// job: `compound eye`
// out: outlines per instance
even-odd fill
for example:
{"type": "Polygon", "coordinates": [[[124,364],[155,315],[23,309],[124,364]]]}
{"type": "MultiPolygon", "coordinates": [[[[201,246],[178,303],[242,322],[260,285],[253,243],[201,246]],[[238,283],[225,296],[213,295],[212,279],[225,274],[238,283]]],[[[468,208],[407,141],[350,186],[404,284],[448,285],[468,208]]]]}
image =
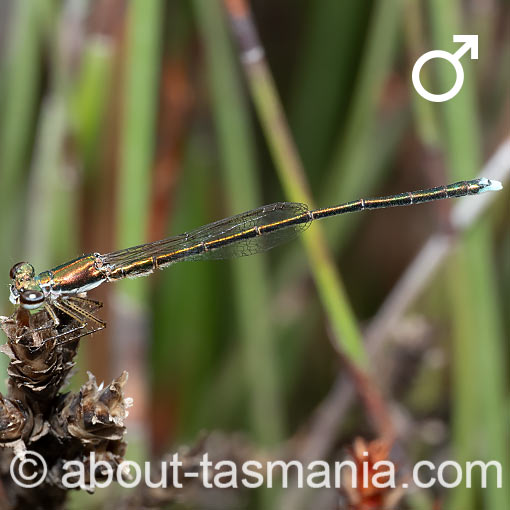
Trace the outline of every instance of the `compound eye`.
{"type": "Polygon", "coordinates": [[[44,302],[45,298],[44,293],[38,290],[25,290],[20,295],[20,304],[26,309],[33,309],[38,307],[44,302]]]}
{"type": "Polygon", "coordinates": [[[18,262],[10,269],[10,273],[9,274],[11,279],[14,279],[19,270],[21,266],[22,266],[27,263],[25,262],[18,262]]]}
{"type": "Polygon", "coordinates": [[[35,271],[32,265],[26,262],[19,262],[13,266],[10,271],[10,278],[13,279],[19,274],[23,272],[24,274],[25,272],[27,277],[33,277],[35,273],[35,271]]]}

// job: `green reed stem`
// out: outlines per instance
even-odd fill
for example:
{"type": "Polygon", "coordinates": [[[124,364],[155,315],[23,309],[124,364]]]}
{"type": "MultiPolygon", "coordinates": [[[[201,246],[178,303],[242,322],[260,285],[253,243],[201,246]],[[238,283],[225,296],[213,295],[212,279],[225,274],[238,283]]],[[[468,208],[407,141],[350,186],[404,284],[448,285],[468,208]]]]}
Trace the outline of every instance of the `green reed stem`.
{"type": "Polygon", "coordinates": [[[8,283],[8,270],[21,248],[22,208],[25,197],[25,183],[31,156],[31,139],[34,133],[37,97],[40,84],[40,70],[39,61],[41,42],[45,20],[41,13],[44,2],[38,1],[33,3],[25,2],[12,3],[12,23],[6,39],[6,59],[2,68],[2,87],[0,129],[0,216],[2,220],[2,241],[0,245],[0,280],[3,285],[8,283]]]}
{"type": "MultiPolygon", "coordinates": [[[[128,14],[127,39],[122,127],[120,146],[120,166],[117,191],[116,244],[121,247],[138,244],[146,239],[148,222],[151,174],[155,141],[156,102],[158,87],[158,74],[160,54],[160,29],[162,2],[156,0],[149,2],[141,0],[132,0],[128,14]]],[[[142,304],[146,301],[145,290],[147,283],[143,278],[122,283],[124,289],[136,301],[142,304]]]]}
{"type": "Polygon", "coordinates": [[[308,172],[310,182],[313,188],[323,178],[332,146],[337,136],[338,118],[345,115],[352,96],[353,85],[356,81],[359,64],[360,48],[364,41],[367,19],[371,6],[370,2],[353,2],[349,0],[322,0],[318,2],[309,2],[306,8],[303,42],[297,49],[296,71],[293,75],[290,99],[289,119],[303,163],[308,172]]]}
{"type": "MultiPolygon", "coordinates": [[[[382,91],[395,57],[397,36],[401,18],[402,0],[375,1],[367,36],[366,43],[356,81],[355,91],[348,114],[346,126],[339,137],[331,164],[331,170],[322,187],[321,204],[339,203],[355,199],[371,191],[378,180],[378,174],[372,170],[371,160],[376,149],[376,122],[382,91]]],[[[326,226],[328,238],[334,245],[340,239],[344,237],[348,222],[339,223],[332,226],[326,226]]]]}
{"type": "MultiPolygon", "coordinates": [[[[194,4],[205,46],[212,103],[225,185],[229,215],[257,207],[262,201],[254,153],[254,136],[250,124],[247,107],[236,68],[236,57],[228,37],[228,30],[219,4],[205,0],[196,0],[194,4]]],[[[282,406],[279,383],[274,330],[267,308],[271,296],[266,257],[260,256],[232,261],[237,305],[239,310],[239,325],[244,344],[248,380],[252,406],[251,412],[254,431],[259,440],[265,443],[274,443],[283,437],[283,425],[282,406]]]]}
{"type": "MultiPolygon", "coordinates": [[[[231,20],[238,37],[241,48],[241,57],[245,62],[245,70],[254,103],[282,185],[289,200],[313,205],[304,170],[302,166],[289,130],[287,122],[271,75],[265,59],[255,57],[251,59],[250,55],[255,55],[262,50],[258,42],[247,13],[241,18],[231,12],[231,20]],[[242,34],[241,30],[246,30],[249,22],[249,32],[242,34]]],[[[354,314],[346,296],[340,276],[330,256],[325,239],[322,225],[318,224],[303,234],[302,238],[310,262],[312,273],[338,347],[356,365],[366,367],[366,355],[354,314]]]]}
{"type": "MultiPolygon", "coordinates": [[[[126,35],[126,47],[122,96],[122,117],[120,143],[120,162],[116,193],[115,243],[120,247],[133,246],[147,240],[151,178],[156,134],[156,101],[158,94],[162,16],[163,2],[156,0],[149,2],[142,0],[132,0],[128,5],[126,35]]],[[[130,373],[130,384],[137,384],[137,405],[131,416],[138,422],[138,433],[130,439],[130,454],[142,459],[141,451],[147,451],[146,422],[148,416],[147,387],[149,379],[146,366],[148,342],[147,322],[148,282],[141,278],[119,283],[115,290],[117,307],[111,325],[111,334],[115,350],[114,359],[116,372],[127,368],[130,373]]]]}
{"type": "MultiPolygon", "coordinates": [[[[39,61],[43,35],[47,20],[46,11],[49,3],[44,0],[31,2],[12,2],[10,11],[12,22],[5,38],[5,60],[2,66],[0,80],[0,215],[1,221],[0,266],[0,285],[4,290],[9,281],[9,268],[20,259],[24,227],[23,205],[26,198],[26,170],[29,166],[31,158],[31,141],[34,134],[37,100],[41,79],[39,61]]],[[[0,360],[0,372],[5,373],[8,359],[3,356],[0,360]]],[[[0,309],[2,313],[7,313],[11,305],[3,300],[0,309]]],[[[5,392],[5,383],[3,377],[0,382],[0,391],[5,392]]]]}
{"type": "MultiPolygon", "coordinates": [[[[451,265],[449,283],[453,298],[454,327],[453,378],[453,442],[457,461],[461,462],[474,459],[499,460],[507,470],[508,454],[506,439],[505,411],[504,344],[500,318],[497,312],[500,307],[495,286],[496,278],[493,269],[489,222],[485,220],[466,236],[460,251],[451,265]]],[[[446,156],[451,178],[457,180],[473,177],[481,166],[481,133],[475,105],[475,85],[473,67],[478,61],[470,62],[469,57],[464,57],[465,80],[461,92],[453,99],[436,107],[443,116],[446,156]]],[[[430,4],[431,23],[434,47],[453,52],[459,46],[452,41],[453,34],[465,33],[461,23],[461,6],[458,0],[447,2],[433,0],[430,4]]],[[[489,477],[489,486],[481,493],[486,508],[503,508],[508,500],[508,486],[504,489],[497,489],[493,478],[489,477]]],[[[468,510],[479,508],[472,490],[459,488],[454,492],[447,508],[468,510]]],[[[446,91],[452,84],[451,70],[441,65],[438,74],[439,88],[446,91]]]]}

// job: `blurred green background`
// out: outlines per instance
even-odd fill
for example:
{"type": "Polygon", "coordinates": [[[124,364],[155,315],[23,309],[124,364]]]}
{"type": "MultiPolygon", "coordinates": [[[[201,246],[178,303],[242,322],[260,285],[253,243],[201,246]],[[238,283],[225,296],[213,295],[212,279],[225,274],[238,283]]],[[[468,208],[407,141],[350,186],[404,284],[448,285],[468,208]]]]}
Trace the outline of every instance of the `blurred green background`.
{"type": "MultiPolygon", "coordinates": [[[[282,179],[282,163],[271,148],[272,126],[260,121],[260,107],[254,106],[225,12],[220,1],[4,0],[0,2],[0,280],[4,293],[0,311],[8,315],[8,271],[15,262],[28,259],[41,272],[85,252],[105,252],[187,231],[209,222],[271,202],[294,199],[282,179]]],[[[156,456],[183,442],[193,443],[201,430],[241,431],[258,447],[274,447],[303,429],[344,368],[335,350],[338,343],[352,361],[365,368],[361,333],[426,239],[435,232],[448,230],[449,202],[327,219],[322,226],[340,278],[331,292],[348,297],[328,306],[314,283],[306,250],[296,241],[263,255],[234,261],[181,263],[151,277],[95,290],[92,297],[103,300],[108,329],[82,342],[74,389],[84,382],[86,369],[107,382],[125,369],[131,373],[128,394],[134,397],[130,447],[156,456]]],[[[510,124],[510,5],[507,1],[323,0],[252,0],[253,15],[316,206],[327,206],[353,199],[417,189],[475,177],[508,136],[510,124]],[[458,96],[447,103],[429,103],[415,94],[410,77],[415,59],[430,49],[455,50],[452,34],[479,34],[479,61],[462,58],[467,80],[458,96]]],[[[391,334],[382,364],[367,369],[384,388],[385,398],[397,415],[405,416],[407,459],[440,458],[452,451],[454,460],[507,459],[510,406],[508,367],[510,276],[509,195],[504,190],[487,213],[472,227],[391,334]]],[[[413,496],[412,508],[433,508],[437,498],[453,510],[501,509],[507,500],[504,491],[491,489],[413,496]]],[[[374,432],[358,401],[337,427],[331,459],[357,435],[373,438],[374,432]]],[[[450,89],[455,77],[449,64],[439,62],[426,67],[421,75],[432,92],[450,89]]]]}

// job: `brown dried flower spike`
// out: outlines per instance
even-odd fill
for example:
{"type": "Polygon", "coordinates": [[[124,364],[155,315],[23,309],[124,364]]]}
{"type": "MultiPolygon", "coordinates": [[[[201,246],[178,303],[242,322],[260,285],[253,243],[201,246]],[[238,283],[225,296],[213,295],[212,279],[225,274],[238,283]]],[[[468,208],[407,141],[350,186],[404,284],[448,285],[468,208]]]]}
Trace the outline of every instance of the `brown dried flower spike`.
{"type": "MultiPolygon", "coordinates": [[[[8,337],[8,342],[0,347],[0,351],[8,356],[10,361],[7,371],[9,376],[7,397],[0,395],[0,484],[4,489],[0,496],[0,509],[19,510],[27,508],[45,508],[64,509],[68,490],[62,483],[64,475],[68,474],[67,461],[78,461],[87,466],[93,453],[98,463],[105,462],[115,470],[124,459],[126,444],[123,440],[126,430],[124,421],[133,400],[124,397],[123,391],[128,376],[127,371],[107,386],[98,385],[94,376],[89,373],[89,379],[77,393],[61,393],[74,365],[80,338],[92,332],[86,327],[80,328],[70,320],[62,316],[58,322],[53,322],[45,309],[33,312],[17,307],[11,317],[0,317],[0,326],[8,337]],[[10,466],[15,455],[30,450],[42,456],[47,468],[47,475],[37,488],[28,489],[15,483],[10,474],[10,466]]],[[[89,476],[79,480],[80,488],[90,491],[95,489],[89,476]]],[[[90,314],[102,305],[98,302],[87,300],[90,314]]],[[[102,481],[102,473],[94,473],[95,481],[102,481]]]]}
{"type": "Polygon", "coordinates": [[[347,497],[349,510],[379,510],[383,508],[393,508],[402,495],[401,490],[389,487],[390,477],[387,465],[376,466],[379,461],[388,461],[392,443],[384,439],[378,439],[367,443],[363,438],[357,437],[349,451],[356,466],[356,481],[347,478],[342,485],[342,492],[347,497]],[[377,482],[376,486],[373,481],[377,482]]]}

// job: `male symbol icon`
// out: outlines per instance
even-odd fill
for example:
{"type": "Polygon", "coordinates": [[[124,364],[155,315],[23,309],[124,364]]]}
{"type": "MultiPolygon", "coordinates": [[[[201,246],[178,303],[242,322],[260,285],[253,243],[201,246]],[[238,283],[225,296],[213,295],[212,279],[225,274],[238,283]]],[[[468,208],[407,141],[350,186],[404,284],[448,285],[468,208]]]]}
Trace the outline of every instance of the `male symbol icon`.
{"type": "Polygon", "coordinates": [[[466,52],[470,50],[472,59],[478,59],[478,35],[453,35],[454,42],[464,42],[464,44],[453,54],[443,50],[433,50],[422,55],[416,62],[413,68],[412,75],[412,82],[417,92],[425,99],[432,102],[444,102],[449,100],[456,96],[461,89],[464,82],[464,71],[460,59],[466,52]],[[447,92],[440,94],[434,94],[426,90],[423,86],[420,80],[420,73],[423,66],[426,62],[436,58],[444,59],[452,64],[456,72],[456,80],[452,88],[447,92]]]}

